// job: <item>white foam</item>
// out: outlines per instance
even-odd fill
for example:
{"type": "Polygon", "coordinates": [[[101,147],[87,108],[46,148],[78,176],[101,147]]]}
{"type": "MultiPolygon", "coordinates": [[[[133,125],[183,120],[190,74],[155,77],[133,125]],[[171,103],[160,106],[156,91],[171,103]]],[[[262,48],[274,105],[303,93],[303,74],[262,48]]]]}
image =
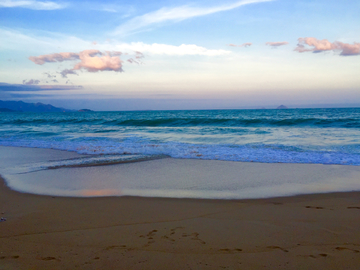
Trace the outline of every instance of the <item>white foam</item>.
{"type": "Polygon", "coordinates": [[[360,165],[360,160],[359,145],[354,145],[353,148],[345,150],[343,147],[333,148],[329,147],[324,150],[324,147],[300,147],[280,145],[256,144],[237,145],[215,144],[193,144],[177,142],[161,142],[135,136],[131,136],[123,139],[105,138],[80,138],[68,140],[67,139],[31,140],[15,140],[1,141],[0,145],[15,146],[21,146],[43,148],[56,149],[76,152],[80,154],[103,155],[120,155],[124,154],[137,155],[166,155],[175,158],[183,158],[232,161],[272,163],[302,163],[325,164],[356,165],[360,165]]]}

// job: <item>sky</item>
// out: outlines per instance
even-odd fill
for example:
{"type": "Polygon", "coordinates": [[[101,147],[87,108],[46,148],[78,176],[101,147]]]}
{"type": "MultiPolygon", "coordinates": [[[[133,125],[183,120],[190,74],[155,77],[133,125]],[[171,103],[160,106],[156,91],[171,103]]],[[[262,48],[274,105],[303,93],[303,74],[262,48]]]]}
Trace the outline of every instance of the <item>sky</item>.
{"type": "Polygon", "coordinates": [[[71,109],[116,110],[199,109],[273,108],[283,104],[289,107],[303,107],[360,106],[360,1],[348,0],[197,0],[189,1],[171,0],[149,1],[142,0],[124,1],[105,0],[73,1],[0,0],[0,99],[47,103],[71,109]]]}

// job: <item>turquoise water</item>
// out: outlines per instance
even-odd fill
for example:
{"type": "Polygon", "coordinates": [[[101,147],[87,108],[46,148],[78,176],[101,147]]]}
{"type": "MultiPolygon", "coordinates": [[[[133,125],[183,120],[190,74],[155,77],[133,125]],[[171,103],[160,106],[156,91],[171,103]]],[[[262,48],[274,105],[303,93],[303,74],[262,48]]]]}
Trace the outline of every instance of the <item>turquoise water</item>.
{"type": "MultiPolygon", "coordinates": [[[[85,154],[100,155],[92,160],[74,161],[74,165],[84,162],[95,163],[107,163],[167,156],[175,158],[240,161],[244,162],[285,163],[304,163],[360,165],[360,108],[345,108],[341,109],[299,109],[277,110],[220,110],[198,111],[148,111],[126,112],[87,112],[65,113],[0,113],[0,145],[58,149],[85,154]]],[[[52,166],[66,166],[70,165],[58,163],[52,166]]]]}

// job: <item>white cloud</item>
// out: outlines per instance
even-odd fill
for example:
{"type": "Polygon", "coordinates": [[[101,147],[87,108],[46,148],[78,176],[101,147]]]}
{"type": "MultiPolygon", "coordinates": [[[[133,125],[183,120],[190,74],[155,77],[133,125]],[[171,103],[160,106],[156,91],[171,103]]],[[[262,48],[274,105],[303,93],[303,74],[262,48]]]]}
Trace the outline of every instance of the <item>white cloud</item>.
{"type": "Polygon", "coordinates": [[[43,1],[23,0],[0,0],[0,8],[25,8],[35,10],[53,10],[65,8],[65,4],[59,4],[54,2],[48,1],[43,1]]]}
{"type": "MultiPolygon", "coordinates": [[[[38,55],[43,54],[42,58],[37,57],[36,61],[40,61],[49,62],[45,55],[44,54],[56,56],[56,62],[67,56],[61,53],[55,54],[55,52],[78,52],[88,48],[91,41],[54,33],[49,36],[35,35],[30,36],[26,33],[13,29],[0,29],[0,35],[4,39],[0,39],[0,52],[3,50],[9,50],[15,53],[20,52],[32,55],[38,55]],[[58,47],[60,43],[62,47],[58,47]]],[[[175,45],[154,43],[150,44],[141,42],[121,43],[115,41],[107,42],[98,41],[96,45],[96,49],[107,53],[111,56],[116,56],[121,54],[115,52],[121,51],[123,54],[132,55],[137,52],[141,52],[147,56],[155,55],[164,56],[196,56],[208,56],[212,57],[228,55],[232,53],[230,50],[216,49],[211,49],[193,44],[182,44],[177,46],[175,45]]],[[[139,59],[135,56],[135,60],[139,59]]]]}
{"type": "Polygon", "coordinates": [[[225,50],[213,50],[203,47],[192,44],[184,44],[177,46],[165,44],[159,44],[155,43],[151,44],[147,44],[140,42],[134,42],[132,43],[125,43],[117,45],[116,48],[117,50],[126,51],[140,51],[143,53],[157,55],[176,55],[180,56],[191,55],[216,56],[229,54],[232,52],[225,50]]]}
{"type": "Polygon", "coordinates": [[[139,31],[143,30],[153,25],[159,24],[164,22],[171,21],[176,22],[195,17],[203,16],[223,11],[231,10],[241,6],[254,3],[266,2],[275,1],[273,0],[243,0],[230,4],[212,7],[192,7],[187,5],[178,7],[170,8],[162,8],[156,11],[145,14],[141,16],[138,16],[130,20],[116,28],[112,33],[114,35],[127,35],[139,31]]]}
{"type": "MultiPolygon", "coordinates": [[[[24,51],[28,52],[29,47],[34,49],[30,52],[34,54],[41,53],[53,54],[55,51],[59,51],[58,45],[61,44],[61,51],[80,51],[88,47],[91,42],[70,36],[66,36],[54,33],[51,33],[51,37],[46,37],[38,35],[34,36],[30,36],[28,35],[13,29],[0,29],[0,35],[3,39],[0,39],[0,49],[6,49],[16,51],[24,51]]],[[[115,56],[113,51],[120,51],[124,53],[132,54],[137,51],[150,55],[175,55],[180,56],[191,55],[214,56],[218,56],[231,54],[231,51],[219,49],[210,49],[193,44],[183,44],[178,46],[166,44],[157,44],[159,43],[147,44],[142,42],[124,43],[119,43],[112,41],[114,42],[97,42],[96,48],[102,51],[108,51],[113,52],[111,56],[115,56]]]]}
{"type": "Polygon", "coordinates": [[[98,10],[111,13],[118,13],[121,17],[122,18],[126,18],[130,16],[135,12],[135,8],[133,6],[129,5],[108,4],[104,4],[99,7],[93,8],[94,10],[98,10]]]}
{"type": "Polygon", "coordinates": [[[103,11],[113,13],[118,13],[118,10],[112,7],[109,7],[105,6],[100,10],[103,11]]]}

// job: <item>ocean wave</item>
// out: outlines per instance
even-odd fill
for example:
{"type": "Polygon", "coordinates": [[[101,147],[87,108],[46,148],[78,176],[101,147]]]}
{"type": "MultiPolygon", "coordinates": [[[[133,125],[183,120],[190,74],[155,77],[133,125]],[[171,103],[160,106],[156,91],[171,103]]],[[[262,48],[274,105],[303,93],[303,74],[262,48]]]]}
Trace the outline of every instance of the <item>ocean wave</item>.
{"type": "Polygon", "coordinates": [[[30,113],[2,114],[0,121],[0,145],[50,148],[76,152],[84,154],[121,155],[126,152],[135,155],[165,155],[175,158],[188,158],[211,159],[251,162],[270,162],[307,163],[360,165],[360,109],[311,109],[307,110],[230,110],[208,111],[162,111],[140,112],[106,112],[80,113],[30,113]]]}
{"type": "Polygon", "coordinates": [[[121,119],[105,120],[100,118],[98,119],[72,119],[66,118],[64,119],[4,119],[0,120],[0,124],[5,125],[28,125],[32,126],[45,125],[60,125],[64,124],[69,125],[93,125],[135,127],[180,127],[203,126],[228,127],[282,127],[286,126],[293,127],[299,126],[318,127],[328,127],[351,128],[360,128],[360,119],[353,118],[339,119],[304,118],[288,119],[269,119],[265,118],[251,119],[240,119],[224,118],[220,119],[214,118],[173,118],[151,119],[121,119]]]}

